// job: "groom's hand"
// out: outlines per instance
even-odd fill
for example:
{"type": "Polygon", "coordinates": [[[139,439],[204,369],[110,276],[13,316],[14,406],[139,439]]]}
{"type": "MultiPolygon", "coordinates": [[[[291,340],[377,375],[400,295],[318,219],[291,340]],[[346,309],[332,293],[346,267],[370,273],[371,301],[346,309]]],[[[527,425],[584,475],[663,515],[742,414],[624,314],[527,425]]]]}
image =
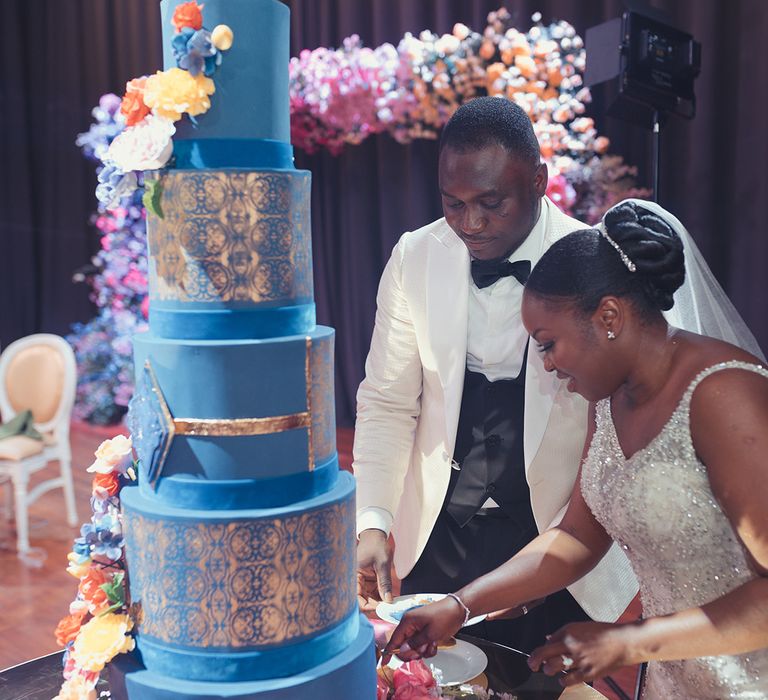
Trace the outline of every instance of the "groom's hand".
{"type": "Polygon", "coordinates": [[[357,549],[358,575],[358,598],[360,607],[363,611],[374,610],[379,601],[392,602],[392,554],[388,545],[386,532],[376,529],[368,529],[360,533],[357,549]]]}

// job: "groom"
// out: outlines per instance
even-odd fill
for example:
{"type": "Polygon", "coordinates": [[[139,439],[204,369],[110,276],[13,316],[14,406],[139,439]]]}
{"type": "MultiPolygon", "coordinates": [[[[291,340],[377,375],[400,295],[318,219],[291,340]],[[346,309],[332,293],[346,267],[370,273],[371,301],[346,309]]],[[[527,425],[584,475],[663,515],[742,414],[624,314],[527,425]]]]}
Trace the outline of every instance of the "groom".
{"type": "MultiPolygon", "coordinates": [[[[370,582],[384,600],[390,598],[392,557],[386,543],[390,531],[395,539],[394,565],[405,593],[451,592],[504,562],[538,534],[557,523],[564,513],[578,470],[587,427],[586,402],[544,369],[536,344],[530,343],[519,316],[523,285],[531,268],[555,240],[585,226],[560,212],[545,195],[548,175],[528,115],[509,100],[492,97],[472,100],[457,110],[442,133],[438,168],[444,218],[401,237],[383,273],[377,300],[378,308],[364,380],[359,388],[353,467],[357,482],[358,577],[365,595],[370,582]]],[[[614,546],[594,570],[567,591],[527,606],[470,632],[528,651],[565,623],[586,617],[612,622],[622,613],[638,589],[624,554],[614,546]]]]}

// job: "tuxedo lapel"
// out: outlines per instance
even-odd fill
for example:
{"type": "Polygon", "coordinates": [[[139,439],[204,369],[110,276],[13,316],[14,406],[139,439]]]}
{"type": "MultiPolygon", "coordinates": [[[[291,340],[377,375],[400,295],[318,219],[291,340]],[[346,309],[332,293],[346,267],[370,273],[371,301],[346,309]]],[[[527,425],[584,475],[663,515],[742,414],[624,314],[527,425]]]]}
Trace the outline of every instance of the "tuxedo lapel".
{"type": "MultiPolygon", "coordinates": [[[[526,471],[528,475],[532,463],[541,445],[560,383],[555,374],[545,370],[542,358],[535,346],[535,341],[531,340],[527,361],[526,372],[524,428],[524,454],[526,471]]],[[[571,232],[585,227],[580,222],[563,214],[546,196],[542,198],[542,207],[546,207],[547,225],[544,235],[543,251],[547,250],[555,241],[571,232]]]]}
{"type": "Polygon", "coordinates": [[[466,361],[468,317],[469,254],[466,247],[446,224],[443,230],[436,232],[427,258],[426,281],[426,301],[428,332],[440,382],[444,393],[445,407],[446,433],[449,441],[454,441],[458,422],[466,361]]]}
{"type": "Polygon", "coordinates": [[[523,442],[525,465],[527,474],[543,439],[560,381],[555,374],[546,371],[540,354],[535,346],[535,341],[531,340],[526,367],[524,422],[524,438],[523,442]]]}

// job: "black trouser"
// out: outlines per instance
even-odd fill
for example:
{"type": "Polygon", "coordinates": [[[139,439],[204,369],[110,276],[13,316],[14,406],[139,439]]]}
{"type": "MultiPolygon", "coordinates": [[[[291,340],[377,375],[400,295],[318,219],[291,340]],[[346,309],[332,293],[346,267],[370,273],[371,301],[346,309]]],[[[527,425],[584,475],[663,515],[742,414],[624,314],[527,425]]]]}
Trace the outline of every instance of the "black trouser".
{"type": "MultiPolygon", "coordinates": [[[[439,515],[423,553],[412,570],[402,581],[401,590],[402,594],[454,592],[471,581],[501,565],[537,535],[535,527],[521,533],[514,520],[508,517],[499,509],[482,511],[462,527],[443,509],[439,515]]],[[[527,653],[544,642],[546,635],[554,632],[568,622],[590,619],[566,590],[548,596],[545,602],[524,615],[514,619],[480,623],[464,629],[468,634],[510,646],[527,653]]]]}

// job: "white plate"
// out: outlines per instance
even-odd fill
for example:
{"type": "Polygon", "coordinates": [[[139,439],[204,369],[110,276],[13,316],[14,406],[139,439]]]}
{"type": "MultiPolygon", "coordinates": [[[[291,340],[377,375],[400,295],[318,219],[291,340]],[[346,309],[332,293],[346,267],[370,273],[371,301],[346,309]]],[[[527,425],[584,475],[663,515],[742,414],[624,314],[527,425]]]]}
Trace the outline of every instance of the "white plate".
{"type": "MultiPolygon", "coordinates": [[[[376,608],[376,613],[380,619],[397,625],[407,610],[441,600],[446,597],[446,594],[415,594],[406,596],[399,596],[395,598],[392,603],[380,602],[376,608]]],[[[480,615],[472,618],[467,622],[465,626],[473,625],[485,619],[486,615],[480,615]]]]}
{"type": "MultiPolygon", "coordinates": [[[[433,657],[423,660],[436,677],[441,678],[441,686],[459,685],[475,678],[485,670],[488,662],[487,656],[479,647],[462,640],[456,640],[456,644],[451,647],[438,650],[437,654],[433,657]]],[[[393,669],[399,667],[403,662],[393,655],[388,665],[393,669]]]]}

